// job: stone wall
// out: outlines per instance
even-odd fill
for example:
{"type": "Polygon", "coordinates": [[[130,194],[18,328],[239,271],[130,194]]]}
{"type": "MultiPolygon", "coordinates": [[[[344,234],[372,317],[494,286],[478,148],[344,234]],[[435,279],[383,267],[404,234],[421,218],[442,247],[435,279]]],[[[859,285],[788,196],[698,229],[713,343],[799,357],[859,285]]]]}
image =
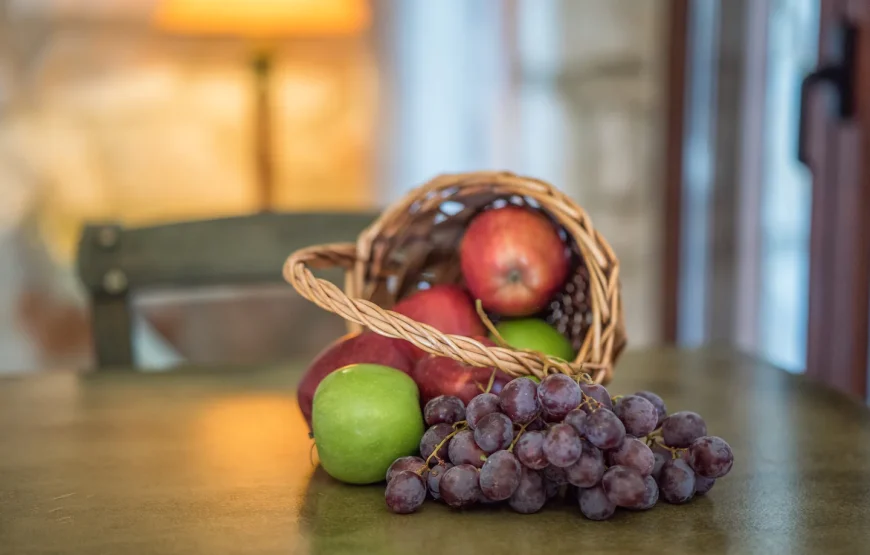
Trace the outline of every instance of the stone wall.
{"type": "Polygon", "coordinates": [[[563,0],[564,71],[559,80],[567,112],[566,187],[591,215],[595,224],[611,243],[620,260],[630,346],[647,345],[661,340],[660,322],[662,259],[662,206],[664,79],[666,48],[666,2],[626,0],[563,0]]]}

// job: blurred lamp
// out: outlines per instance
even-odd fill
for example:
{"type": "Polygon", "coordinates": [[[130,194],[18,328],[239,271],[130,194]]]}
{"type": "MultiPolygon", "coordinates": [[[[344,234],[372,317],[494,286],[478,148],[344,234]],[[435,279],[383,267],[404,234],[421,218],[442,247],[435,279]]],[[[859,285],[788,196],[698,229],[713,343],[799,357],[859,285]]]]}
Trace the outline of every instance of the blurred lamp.
{"type": "Polygon", "coordinates": [[[352,36],[363,32],[370,24],[371,15],[367,0],[160,0],[153,17],[156,27],[168,33],[189,36],[234,38],[248,41],[257,49],[252,64],[256,78],[254,148],[260,197],[260,208],[264,210],[271,208],[274,187],[273,158],[271,152],[271,109],[270,94],[272,58],[276,42],[281,39],[352,36]]]}

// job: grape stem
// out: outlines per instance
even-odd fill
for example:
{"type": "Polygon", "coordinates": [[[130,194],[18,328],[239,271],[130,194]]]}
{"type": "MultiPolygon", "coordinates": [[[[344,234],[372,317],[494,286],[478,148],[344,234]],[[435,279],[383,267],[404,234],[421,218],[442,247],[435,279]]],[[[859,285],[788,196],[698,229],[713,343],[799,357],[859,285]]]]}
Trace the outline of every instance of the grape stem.
{"type": "Polygon", "coordinates": [[[581,391],[581,393],[583,400],[577,408],[581,408],[584,406],[589,406],[595,409],[603,407],[603,405],[601,402],[594,398],[581,391]],[[590,404],[595,402],[595,405],[590,404]]]}
{"type": "MultiPolygon", "coordinates": [[[[433,457],[440,462],[444,462],[437,454],[446,443],[449,440],[459,432],[467,428],[467,421],[462,420],[455,423],[453,425],[454,430],[449,434],[434,448],[432,452],[427,458],[425,462],[425,466],[428,467],[433,457]]],[[[422,475],[422,468],[417,472],[422,475]]]]}
{"type": "Polygon", "coordinates": [[[528,426],[537,419],[537,416],[529,422],[522,424],[516,436],[513,440],[509,446],[507,450],[508,452],[512,452],[516,444],[519,439],[523,434],[528,426]]]}
{"type": "Polygon", "coordinates": [[[655,432],[654,430],[647,438],[647,444],[651,446],[656,445],[670,452],[673,459],[679,459],[682,453],[688,450],[684,448],[675,448],[668,446],[661,442],[657,441],[653,435],[655,432]]]}

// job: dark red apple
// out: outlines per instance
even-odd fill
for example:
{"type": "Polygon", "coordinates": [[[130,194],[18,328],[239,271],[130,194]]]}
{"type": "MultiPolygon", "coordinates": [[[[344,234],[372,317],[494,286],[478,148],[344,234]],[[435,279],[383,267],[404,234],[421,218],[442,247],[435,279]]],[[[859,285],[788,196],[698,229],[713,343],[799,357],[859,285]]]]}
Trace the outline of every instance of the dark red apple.
{"type": "MultiPolygon", "coordinates": [[[[444,333],[467,336],[485,336],[487,332],[477,313],[473,302],[464,289],[456,285],[437,285],[428,289],[420,291],[402,300],[391,309],[418,322],[427,324],[444,333]]],[[[428,354],[418,348],[408,344],[417,360],[428,354]]]]}
{"type": "Polygon", "coordinates": [[[540,312],[565,282],[569,267],[569,253],[554,224],[541,213],[526,208],[511,206],[484,212],[473,219],[464,234],[460,247],[460,262],[466,284],[473,297],[480,300],[487,310],[506,316],[527,316],[540,312]]]}
{"type": "MultiPolygon", "coordinates": [[[[450,395],[458,397],[467,405],[471,399],[482,392],[481,387],[486,389],[494,368],[473,367],[462,363],[450,358],[433,355],[428,355],[418,361],[411,375],[419,387],[422,404],[440,395],[450,395]]],[[[491,392],[498,394],[504,385],[513,379],[507,374],[497,370],[491,392]]],[[[495,346],[492,341],[484,337],[473,337],[486,346],[495,346]]]]}
{"type": "Polygon", "coordinates": [[[339,339],[328,346],[312,361],[298,386],[297,397],[299,406],[310,428],[311,420],[312,403],[315,391],[322,380],[331,373],[350,364],[373,363],[395,368],[411,376],[414,363],[410,356],[407,342],[395,340],[370,331],[359,334],[350,334],[339,339]]]}

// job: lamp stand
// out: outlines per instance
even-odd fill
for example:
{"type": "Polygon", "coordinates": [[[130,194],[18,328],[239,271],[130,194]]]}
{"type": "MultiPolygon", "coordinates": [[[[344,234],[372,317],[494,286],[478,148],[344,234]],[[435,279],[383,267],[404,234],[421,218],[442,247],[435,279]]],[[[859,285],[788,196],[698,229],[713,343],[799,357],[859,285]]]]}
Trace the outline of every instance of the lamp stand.
{"type": "Polygon", "coordinates": [[[252,64],[255,76],[254,127],[254,149],[258,196],[258,207],[261,212],[270,211],[274,200],[274,173],[272,149],[272,134],[271,129],[272,121],[271,90],[272,56],[270,52],[263,51],[255,55],[252,64]]]}

